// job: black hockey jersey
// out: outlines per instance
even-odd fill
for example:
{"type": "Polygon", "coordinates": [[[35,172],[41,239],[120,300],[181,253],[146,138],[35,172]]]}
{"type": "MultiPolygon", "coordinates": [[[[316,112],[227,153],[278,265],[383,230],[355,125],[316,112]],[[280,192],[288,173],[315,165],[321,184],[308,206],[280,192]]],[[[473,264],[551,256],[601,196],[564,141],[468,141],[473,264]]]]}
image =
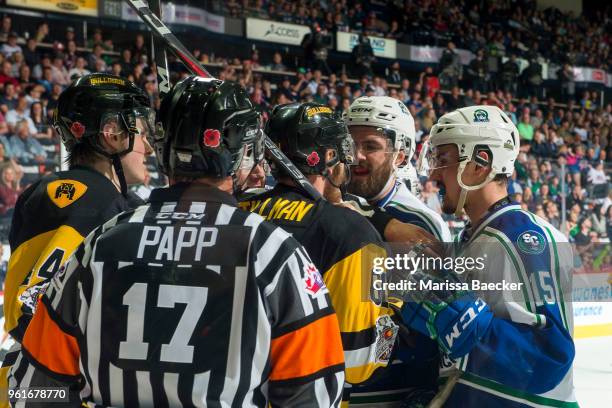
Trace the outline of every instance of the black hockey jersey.
{"type": "Polygon", "coordinates": [[[120,193],[111,181],[95,170],[82,166],[76,166],[72,169],[46,176],[25,190],[20,196],[16,204],[9,237],[11,252],[5,284],[4,302],[5,330],[20,342],[33,312],[38,297],[50,280],[88,234],[95,228],[119,213],[130,208],[130,204],[120,193]]]}
{"type": "Polygon", "coordinates": [[[373,302],[370,298],[373,278],[372,274],[374,259],[386,255],[380,236],[366,219],[353,210],[335,206],[324,200],[315,201],[304,196],[301,190],[280,183],[272,190],[240,203],[240,207],[260,215],[291,233],[305,248],[323,275],[323,279],[330,291],[331,298],[339,320],[345,357],[347,383],[358,384],[367,381],[378,369],[387,365],[398,328],[391,319],[392,311],[373,302]]]}

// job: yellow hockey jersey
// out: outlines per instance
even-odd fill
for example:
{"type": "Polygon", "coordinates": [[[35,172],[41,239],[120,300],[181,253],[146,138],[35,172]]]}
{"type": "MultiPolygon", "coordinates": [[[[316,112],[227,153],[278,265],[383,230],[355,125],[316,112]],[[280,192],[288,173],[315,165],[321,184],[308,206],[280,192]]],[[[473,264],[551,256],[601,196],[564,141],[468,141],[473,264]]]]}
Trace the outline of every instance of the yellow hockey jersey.
{"type": "Polygon", "coordinates": [[[122,196],[113,183],[99,172],[84,166],[76,166],[70,170],[52,174],[44,177],[23,192],[16,203],[9,238],[11,253],[5,283],[4,303],[5,331],[11,334],[17,341],[21,342],[39,296],[44,290],[48,282],[92,230],[117,214],[131,207],[129,200],[122,196]]]}

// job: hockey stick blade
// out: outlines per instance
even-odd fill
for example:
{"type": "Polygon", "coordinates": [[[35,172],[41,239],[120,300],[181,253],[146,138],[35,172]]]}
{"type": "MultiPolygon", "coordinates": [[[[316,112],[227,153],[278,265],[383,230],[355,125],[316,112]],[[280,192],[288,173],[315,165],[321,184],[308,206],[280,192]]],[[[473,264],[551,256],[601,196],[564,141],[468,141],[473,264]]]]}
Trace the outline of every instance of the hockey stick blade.
{"type": "MultiPolygon", "coordinates": [[[[185,65],[191,73],[202,77],[213,78],[210,74],[188,50],[183,45],[164,23],[152,12],[144,0],[126,0],[143,21],[185,65]]],[[[321,198],[321,194],[317,191],[307,179],[276,145],[266,135],[265,140],[265,146],[268,152],[279,167],[289,174],[293,181],[297,183],[311,198],[316,199],[321,198]]]]}

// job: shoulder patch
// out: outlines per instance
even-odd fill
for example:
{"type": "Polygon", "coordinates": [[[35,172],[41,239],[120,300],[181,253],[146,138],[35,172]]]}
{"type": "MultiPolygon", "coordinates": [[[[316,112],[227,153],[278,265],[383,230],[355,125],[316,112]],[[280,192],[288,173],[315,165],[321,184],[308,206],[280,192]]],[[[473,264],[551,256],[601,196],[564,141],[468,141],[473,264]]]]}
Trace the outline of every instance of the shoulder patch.
{"type": "Polygon", "coordinates": [[[317,296],[320,290],[324,288],[324,283],[322,278],[318,270],[314,264],[310,263],[304,266],[304,277],[303,281],[306,292],[313,298],[317,296]]]}
{"type": "Polygon", "coordinates": [[[519,235],[516,241],[518,247],[521,252],[528,254],[541,254],[544,250],[546,246],[546,240],[544,236],[540,233],[536,231],[532,230],[527,230],[519,235]]]}
{"type": "Polygon", "coordinates": [[[67,179],[62,179],[51,182],[47,186],[47,193],[51,201],[59,208],[63,208],[71,204],[76,201],[84,195],[88,187],[79,181],[67,179]]]}

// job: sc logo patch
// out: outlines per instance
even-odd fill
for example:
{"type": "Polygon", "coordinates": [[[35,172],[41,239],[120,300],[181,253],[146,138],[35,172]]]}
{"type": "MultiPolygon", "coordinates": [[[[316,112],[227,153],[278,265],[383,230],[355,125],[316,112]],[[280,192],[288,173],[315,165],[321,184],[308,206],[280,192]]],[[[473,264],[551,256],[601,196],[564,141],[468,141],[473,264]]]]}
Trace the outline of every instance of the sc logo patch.
{"type": "Polygon", "coordinates": [[[530,254],[541,254],[544,250],[546,246],[546,239],[540,232],[529,230],[522,233],[517,239],[517,245],[520,250],[525,253],[530,254]]]}
{"type": "Polygon", "coordinates": [[[87,189],[87,185],[75,180],[63,179],[65,180],[57,180],[52,182],[47,185],[47,193],[52,202],[59,208],[63,208],[71,204],[76,201],[84,195],[87,189]]]}

